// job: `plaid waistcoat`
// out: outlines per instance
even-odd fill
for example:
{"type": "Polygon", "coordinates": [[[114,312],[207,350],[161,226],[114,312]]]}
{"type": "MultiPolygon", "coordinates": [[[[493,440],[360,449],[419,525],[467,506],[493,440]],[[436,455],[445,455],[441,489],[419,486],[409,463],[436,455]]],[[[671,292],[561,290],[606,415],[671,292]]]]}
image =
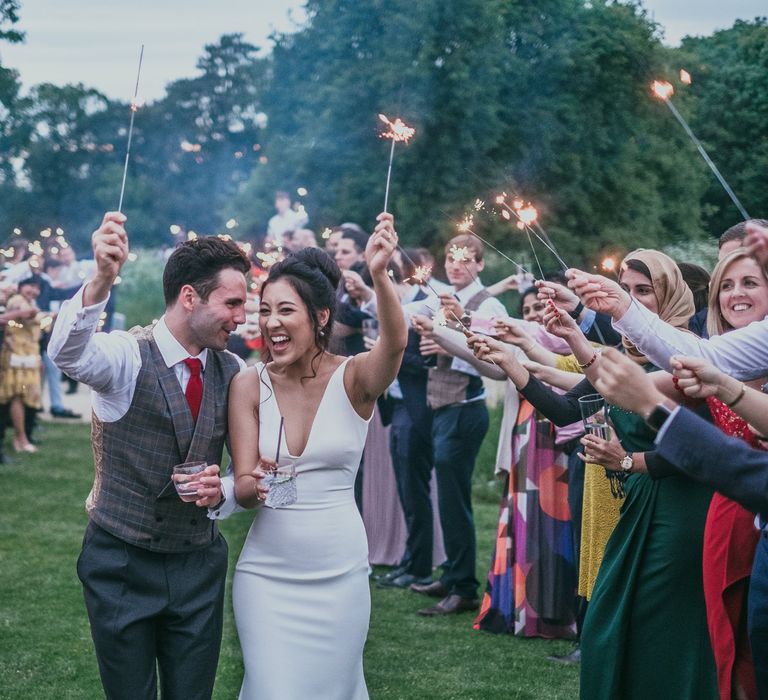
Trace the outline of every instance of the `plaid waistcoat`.
{"type": "Polygon", "coordinates": [[[210,464],[220,464],[227,431],[227,400],[229,383],[240,367],[230,353],[209,350],[203,378],[203,393],[199,415],[195,423],[173,368],[167,367],[151,334],[151,327],[131,329],[138,341],[142,364],[137,378],[135,392],[128,412],[116,422],[104,422],[92,415],[92,439],[95,467],[95,481],[86,505],[90,518],[100,527],[128,543],[153,551],[167,553],[191,551],[208,545],[218,534],[217,523],[207,518],[206,510],[180,500],[171,481],[173,466],[188,461],[206,461],[210,464]]]}
{"type": "MultiPolygon", "coordinates": [[[[429,368],[427,383],[427,402],[430,408],[436,410],[447,406],[459,404],[482,393],[483,389],[482,379],[478,376],[470,375],[466,373],[451,369],[453,357],[438,355],[435,367],[429,368]]],[[[487,289],[482,289],[469,299],[464,308],[465,312],[476,311],[483,302],[491,296],[487,289]]]]}

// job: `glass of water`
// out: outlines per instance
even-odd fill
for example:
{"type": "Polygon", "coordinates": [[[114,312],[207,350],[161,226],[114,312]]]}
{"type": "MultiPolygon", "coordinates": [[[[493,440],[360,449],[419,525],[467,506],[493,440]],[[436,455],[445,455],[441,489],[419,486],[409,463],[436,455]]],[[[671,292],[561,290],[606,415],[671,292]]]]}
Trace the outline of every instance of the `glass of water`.
{"type": "Polygon", "coordinates": [[[198,489],[203,486],[199,480],[199,474],[208,466],[206,461],[200,461],[196,462],[189,462],[174,466],[173,471],[173,480],[177,493],[182,501],[189,502],[194,502],[198,500],[198,489]]]}
{"type": "Polygon", "coordinates": [[[586,432],[606,440],[611,440],[611,428],[607,421],[605,410],[605,399],[599,394],[590,394],[579,398],[578,400],[584,426],[586,432]]]}

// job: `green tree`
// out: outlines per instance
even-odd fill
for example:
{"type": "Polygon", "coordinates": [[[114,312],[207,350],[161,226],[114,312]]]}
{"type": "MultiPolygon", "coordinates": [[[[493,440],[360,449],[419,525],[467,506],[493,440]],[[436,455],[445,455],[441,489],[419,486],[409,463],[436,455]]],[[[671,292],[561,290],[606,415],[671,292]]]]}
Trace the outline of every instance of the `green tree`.
{"type": "MultiPolygon", "coordinates": [[[[764,182],[768,164],[768,19],[758,18],[751,22],[737,21],[731,29],[719,31],[708,37],[685,37],[680,48],[674,55],[679,67],[684,67],[692,74],[693,82],[689,87],[679,86],[678,93],[685,91],[690,103],[690,111],[686,115],[694,131],[751,216],[761,218],[768,216],[768,192],[764,182]]],[[[717,236],[740,219],[740,214],[711,173],[707,170],[707,188],[703,198],[706,228],[711,235],[717,236]]],[[[685,152],[690,159],[701,159],[690,141],[685,152]]]]}

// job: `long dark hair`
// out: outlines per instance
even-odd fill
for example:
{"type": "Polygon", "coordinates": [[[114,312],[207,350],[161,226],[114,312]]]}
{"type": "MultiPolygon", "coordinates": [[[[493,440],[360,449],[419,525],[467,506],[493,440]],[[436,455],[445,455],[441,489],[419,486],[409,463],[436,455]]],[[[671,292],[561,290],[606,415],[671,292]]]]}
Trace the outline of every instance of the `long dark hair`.
{"type": "Polygon", "coordinates": [[[318,248],[304,248],[270,267],[267,278],[262,285],[260,293],[262,297],[268,285],[280,279],[285,279],[299,296],[307,310],[313,331],[314,340],[318,350],[312,359],[313,377],[316,373],[315,360],[327,350],[336,313],[336,292],[341,279],[341,271],[335,262],[325,251],[318,248]],[[318,311],[329,310],[328,322],[322,328],[318,319],[318,311]]]}

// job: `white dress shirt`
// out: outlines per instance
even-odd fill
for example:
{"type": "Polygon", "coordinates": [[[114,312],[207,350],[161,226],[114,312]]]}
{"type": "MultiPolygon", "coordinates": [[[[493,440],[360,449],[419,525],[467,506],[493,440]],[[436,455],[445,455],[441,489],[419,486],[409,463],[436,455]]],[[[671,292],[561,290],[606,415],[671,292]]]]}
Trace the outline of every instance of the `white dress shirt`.
{"type": "Polygon", "coordinates": [[[658,367],[669,370],[671,355],[683,355],[703,358],[731,376],[743,381],[759,378],[768,374],[768,318],[708,339],[702,339],[693,334],[669,325],[633,298],[630,305],[620,320],[613,322],[614,328],[633,343],[658,367]]]}
{"type": "MultiPolygon", "coordinates": [[[[432,318],[440,307],[440,299],[433,293],[424,299],[404,305],[403,308],[408,324],[412,315],[417,314],[424,315],[432,318]]],[[[490,320],[494,318],[506,318],[508,314],[502,303],[496,297],[491,297],[484,300],[479,306],[477,310],[472,312],[472,316],[486,320],[490,320]]],[[[485,287],[478,279],[467,286],[456,292],[451,286],[447,291],[454,294],[461,306],[465,307],[468,301],[485,287]]],[[[461,359],[454,357],[451,364],[451,369],[475,376],[479,376],[479,372],[469,363],[461,359]]],[[[448,317],[448,321],[456,320],[448,317]]],[[[484,394],[476,399],[484,398],[484,394]]]]}
{"type": "MultiPolygon", "coordinates": [[[[83,287],[74,297],[63,304],[56,321],[48,348],[48,353],[56,365],[69,376],[93,388],[91,398],[94,414],[104,422],[114,422],[125,416],[129,409],[135,392],[137,378],[142,365],[138,341],[132,334],[124,331],[96,332],[98,322],[108,300],[87,307],[83,306],[83,287]]],[[[184,393],[191,373],[184,361],[191,356],[173,335],[162,317],[153,328],[152,335],[167,367],[172,367],[184,393]]],[[[226,500],[222,508],[214,512],[209,511],[209,518],[225,517],[238,509],[234,497],[234,482],[231,463],[226,475],[222,477],[222,489],[226,500]]],[[[204,376],[207,358],[207,348],[194,357],[201,360],[204,376]]],[[[246,364],[237,356],[241,370],[246,364]]]]}

